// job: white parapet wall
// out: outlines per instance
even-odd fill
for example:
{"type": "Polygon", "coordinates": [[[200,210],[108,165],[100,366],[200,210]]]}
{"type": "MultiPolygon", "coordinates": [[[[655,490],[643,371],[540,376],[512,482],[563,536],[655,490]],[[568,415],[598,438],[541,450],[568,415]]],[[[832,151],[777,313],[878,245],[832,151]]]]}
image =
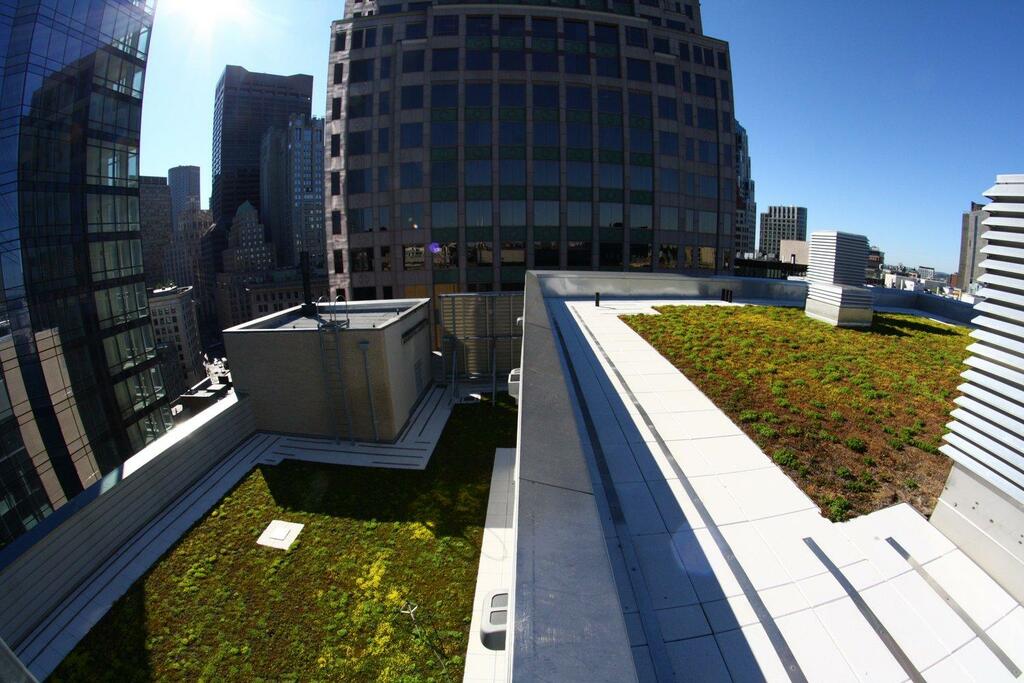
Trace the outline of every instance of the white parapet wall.
{"type": "Polygon", "coordinates": [[[931,521],[1007,589],[1015,598],[1024,602],[1024,174],[997,176],[996,184],[984,193],[993,201],[984,208],[990,214],[985,223],[981,286],[975,308],[974,329],[960,392],[941,451],[956,462],[931,521]]]}

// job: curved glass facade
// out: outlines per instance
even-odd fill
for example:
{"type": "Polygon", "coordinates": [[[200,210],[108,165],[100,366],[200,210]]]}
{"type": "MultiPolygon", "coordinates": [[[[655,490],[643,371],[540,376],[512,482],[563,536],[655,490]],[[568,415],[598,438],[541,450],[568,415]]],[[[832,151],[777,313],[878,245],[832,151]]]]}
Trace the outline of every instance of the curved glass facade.
{"type": "Polygon", "coordinates": [[[462,7],[457,4],[350,2],[346,19],[333,23],[328,89],[326,186],[332,294],[363,299],[521,288],[527,268],[626,270],[703,274],[731,272],[735,205],[734,124],[728,44],[702,35],[698,5],[646,0],[641,3],[561,2],[462,7]]]}
{"type": "Polygon", "coordinates": [[[23,0],[0,4],[0,47],[4,56],[0,114],[0,249],[3,289],[0,340],[2,379],[0,394],[0,546],[9,543],[165,431],[171,423],[148,312],[139,237],[138,160],[143,87],[154,0],[23,0]]]}

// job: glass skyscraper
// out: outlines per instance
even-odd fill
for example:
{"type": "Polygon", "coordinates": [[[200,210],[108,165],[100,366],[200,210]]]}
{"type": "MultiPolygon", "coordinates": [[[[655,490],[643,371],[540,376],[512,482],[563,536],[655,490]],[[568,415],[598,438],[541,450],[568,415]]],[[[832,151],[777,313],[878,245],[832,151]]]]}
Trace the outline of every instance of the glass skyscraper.
{"type": "Polygon", "coordinates": [[[0,184],[2,296],[0,350],[0,545],[7,544],[164,432],[172,424],[147,308],[139,233],[139,140],[144,79],[154,0],[17,0],[0,3],[0,52],[3,56],[3,84],[0,105],[0,184]]]}
{"type": "Polygon", "coordinates": [[[326,178],[328,261],[333,296],[366,299],[522,288],[526,269],[622,270],[706,274],[731,273],[736,189],[734,114],[728,44],[703,35],[699,4],[654,0],[548,0],[490,5],[382,0],[346,4],[346,18],[333,23],[328,76],[326,178]]]}

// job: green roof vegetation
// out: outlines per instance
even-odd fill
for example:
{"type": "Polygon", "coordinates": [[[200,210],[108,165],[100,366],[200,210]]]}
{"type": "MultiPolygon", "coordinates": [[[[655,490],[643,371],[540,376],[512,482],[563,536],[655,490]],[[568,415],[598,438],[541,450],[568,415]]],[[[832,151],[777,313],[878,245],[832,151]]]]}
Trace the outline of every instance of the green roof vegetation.
{"type": "Polygon", "coordinates": [[[422,472],[321,465],[291,461],[255,469],[115,604],[53,674],[51,681],[243,680],[248,681],[457,681],[462,679],[495,448],[515,446],[515,406],[507,400],[455,407],[428,468],[422,472]],[[256,545],[257,538],[274,518],[306,525],[288,552],[256,545]],[[413,604],[415,620],[407,613],[413,604]]]}
{"type": "Polygon", "coordinates": [[[840,329],[807,318],[801,309],[773,307],[658,306],[659,315],[635,315],[622,318],[691,380],[811,496],[829,518],[839,521],[904,501],[929,516],[944,484],[952,463],[937,450],[949,418],[970,340],[968,330],[909,315],[876,314],[870,330],[840,329]]]}

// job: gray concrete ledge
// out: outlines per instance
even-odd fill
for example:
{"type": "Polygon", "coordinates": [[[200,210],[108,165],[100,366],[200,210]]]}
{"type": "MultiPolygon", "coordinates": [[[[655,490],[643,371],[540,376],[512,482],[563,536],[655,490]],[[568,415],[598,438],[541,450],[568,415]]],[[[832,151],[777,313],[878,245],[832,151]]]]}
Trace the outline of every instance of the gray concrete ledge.
{"type": "Polygon", "coordinates": [[[523,368],[516,478],[515,551],[515,589],[512,597],[513,631],[510,646],[511,677],[515,680],[573,682],[611,681],[624,682],[636,680],[636,672],[592,486],[578,419],[538,276],[528,272],[525,289],[523,358],[530,358],[523,368]]]}

